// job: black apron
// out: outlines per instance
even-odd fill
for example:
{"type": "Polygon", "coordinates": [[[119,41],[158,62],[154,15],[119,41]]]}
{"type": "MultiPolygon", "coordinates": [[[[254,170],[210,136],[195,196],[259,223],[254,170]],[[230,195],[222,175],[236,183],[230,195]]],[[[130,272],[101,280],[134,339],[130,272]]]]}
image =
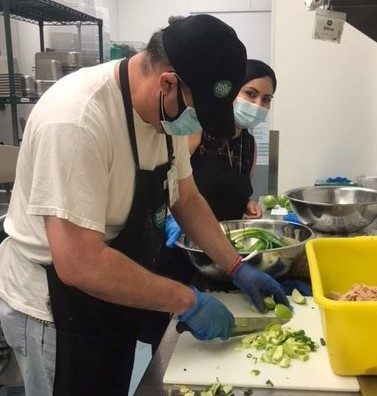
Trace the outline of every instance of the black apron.
{"type": "MultiPolygon", "coordinates": [[[[127,394],[133,366],[135,349],[138,331],[146,311],[114,304],[92,297],[76,288],[63,284],[59,278],[53,264],[46,267],[52,313],[55,323],[57,336],[56,345],[56,364],[53,395],[58,396],[115,396],[127,394]]],[[[167,206],[167,174],[173,158],[173,149],[171,137],[166,135],[169,161],[151,171],[140,169],[134,125],[128,77],[128,62],[123,60],[120,65],[120,80],[123,99],[136,170],[136,185],[131,209],[124,228],[110,245],[147,268],[151,268],[161,248],[164,237],[164,225],[167,206]]]]}

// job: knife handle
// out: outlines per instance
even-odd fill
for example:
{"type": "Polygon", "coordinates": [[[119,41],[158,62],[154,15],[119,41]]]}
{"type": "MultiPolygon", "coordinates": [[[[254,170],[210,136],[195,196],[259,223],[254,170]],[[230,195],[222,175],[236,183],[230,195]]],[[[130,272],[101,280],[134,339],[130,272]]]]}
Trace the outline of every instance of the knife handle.
{"type": "Polygon", "coordinates": [[[178,322],[176,326],[176,331],[179,333],[183,333],[184,331],[188,331],[192,332],[192,330],[186,323],[182,322],[178,322]]]}

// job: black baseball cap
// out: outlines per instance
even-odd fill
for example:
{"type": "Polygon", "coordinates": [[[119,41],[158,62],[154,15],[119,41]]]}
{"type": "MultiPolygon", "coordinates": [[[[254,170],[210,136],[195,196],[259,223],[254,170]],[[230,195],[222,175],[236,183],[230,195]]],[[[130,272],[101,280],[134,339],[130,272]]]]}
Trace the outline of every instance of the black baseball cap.
{"type": "Polygon", "coordinates": [[[207,14],[199,14],[177,20],[163,30],[162,35],[164,49],[169,60],[178,75],[191,90],[193,97],[194,105],[200,124],[207,133],[215,137],[222,138],[234,136],[235,126],[233,110],[233,102],[243,84],[246,65],[246,49],[232,28],[217,18],[207,14]]]}

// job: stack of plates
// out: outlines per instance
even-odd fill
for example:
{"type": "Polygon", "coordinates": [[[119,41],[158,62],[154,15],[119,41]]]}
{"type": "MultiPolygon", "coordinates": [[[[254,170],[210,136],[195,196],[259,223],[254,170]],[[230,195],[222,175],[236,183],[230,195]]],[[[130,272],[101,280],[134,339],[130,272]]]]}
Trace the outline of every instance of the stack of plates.
{"type": "MultiPolygon", "coordinates": [[[[10,74],[0,74],[0,97],[6,97],[10,96],[9,75],[10,74]]],[[[22,74],[16,74],[14,75],[15,83],[15,91],[16,89],[15,95],[21,97],[22,95],[22,74]]]]}
{"type": "Polygon", "coordinates": [[[23,96],[26,97],[35,97],[36,95],[36,85],[35,78],[31,76],[27,75],[23,75],[22,82],[22,88],[23,96]]]}
{"type": "Polygon", "coordinates": [[[62,66],[62,71],[64,76],[80,69],[82,67],[78,66],[62,66]]]}

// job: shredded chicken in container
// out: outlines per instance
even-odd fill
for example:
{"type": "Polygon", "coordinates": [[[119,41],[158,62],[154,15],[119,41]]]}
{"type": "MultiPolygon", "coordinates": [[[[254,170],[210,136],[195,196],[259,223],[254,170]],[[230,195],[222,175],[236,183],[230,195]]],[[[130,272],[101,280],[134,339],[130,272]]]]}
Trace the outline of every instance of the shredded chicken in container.
{"type": "Polygon", "coordinates": [[[377,286],[371,286],[364,284],[356,284],[352,286],[352,287],[349,291],[344,294],[340,296],[339,300],[344,301],[377,301],[377,286]]]}

